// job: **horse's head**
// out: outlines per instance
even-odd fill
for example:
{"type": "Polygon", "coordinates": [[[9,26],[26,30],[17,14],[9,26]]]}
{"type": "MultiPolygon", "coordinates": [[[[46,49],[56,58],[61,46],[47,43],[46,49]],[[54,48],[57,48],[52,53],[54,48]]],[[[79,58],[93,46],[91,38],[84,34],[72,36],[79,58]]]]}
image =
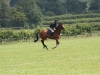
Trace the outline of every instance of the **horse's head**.
{"type": "Polygon", "coordinates": [[[61,22],[57,27],[56,29],[65,30],[65,28],[63,24],[61,22]]]}

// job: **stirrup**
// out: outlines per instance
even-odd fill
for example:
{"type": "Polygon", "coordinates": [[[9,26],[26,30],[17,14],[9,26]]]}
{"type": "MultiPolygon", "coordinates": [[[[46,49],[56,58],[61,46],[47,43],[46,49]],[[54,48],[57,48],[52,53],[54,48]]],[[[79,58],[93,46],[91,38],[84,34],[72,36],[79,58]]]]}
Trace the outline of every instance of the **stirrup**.
{"type": "Polygon", "coordinates": [[[50,39],[53,39],[55,37],[51,36],[50,35],[50,39]]]}

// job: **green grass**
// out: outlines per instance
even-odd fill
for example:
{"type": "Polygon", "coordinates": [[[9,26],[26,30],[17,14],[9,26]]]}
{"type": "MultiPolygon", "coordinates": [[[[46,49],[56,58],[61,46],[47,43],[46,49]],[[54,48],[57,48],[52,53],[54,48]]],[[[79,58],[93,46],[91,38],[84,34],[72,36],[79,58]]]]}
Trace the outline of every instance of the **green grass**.
{"type": "Polygon", "coordinates": [[[14,43],[14,42],[10,44],[4,44],[0,45],[0,75],[100,75],[100,37],[98,36],[94,37],[82,38],[74,38],[60,39],[60,43],[62,43],[55,49],[50,49],[55,45],[55,41],[53,40],[48,40],[45,42],[49,49],[48,51],[42,48],[42,45],[40,41],[36,42],[38,43],[30,42],[26,42],[14,43]]]}

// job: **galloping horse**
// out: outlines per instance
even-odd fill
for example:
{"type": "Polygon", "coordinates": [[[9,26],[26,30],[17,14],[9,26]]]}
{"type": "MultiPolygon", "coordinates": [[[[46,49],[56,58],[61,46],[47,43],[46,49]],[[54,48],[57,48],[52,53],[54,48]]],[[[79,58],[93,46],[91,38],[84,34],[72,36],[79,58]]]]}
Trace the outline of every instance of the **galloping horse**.
{"type": "MultiPolygon", "coordinates": [[[[47,46],[44,44],[44,42],[48,37],[49,39],[51,34],[48,34],[47,31],[49,30],[43,30],[39,32],[36,34],[36,40],[33,41],[36,42],[37,42],[39,38],[39,37],[40,36],[42,40],[41,41],[43,45],[43,48],[46,48],[48,50],[47,46]],[[39,36],[37,35],[39,34],[39,36]]],[[[65,28],[63,24],[59,24],[56,28],[56,30],[54,32],[53,36],[56,41],[56,46],[52,48],[52,49],[56,48],[59,44],[59,40],[58,42],[59,39],[61,30],[65,30],[65,28]]]]}

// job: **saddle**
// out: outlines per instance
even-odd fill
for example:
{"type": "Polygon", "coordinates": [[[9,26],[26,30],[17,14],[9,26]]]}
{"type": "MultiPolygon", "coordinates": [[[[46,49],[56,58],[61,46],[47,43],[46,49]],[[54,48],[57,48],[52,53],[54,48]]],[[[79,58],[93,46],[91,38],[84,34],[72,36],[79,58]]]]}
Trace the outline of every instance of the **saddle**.
{"type": "Polygon", "coordinates": [[[53,33],[52,31],[48,29],[47,34],[50,34],[50,39],[54,39],[52,32],[53,33]]]}

